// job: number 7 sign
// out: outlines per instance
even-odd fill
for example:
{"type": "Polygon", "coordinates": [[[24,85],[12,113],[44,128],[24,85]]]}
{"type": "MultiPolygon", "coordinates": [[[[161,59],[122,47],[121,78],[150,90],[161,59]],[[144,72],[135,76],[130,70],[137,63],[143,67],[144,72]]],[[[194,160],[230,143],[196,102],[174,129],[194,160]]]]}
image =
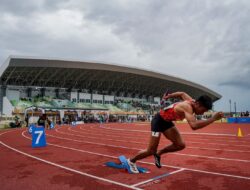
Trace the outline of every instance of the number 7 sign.
{"type": "Polygon", "coordinates": [[[44,127],[33,127],[32,132],[32,147],[34,148],[38,147],[42,147],[46,146],[46,139],[44,127]]]}

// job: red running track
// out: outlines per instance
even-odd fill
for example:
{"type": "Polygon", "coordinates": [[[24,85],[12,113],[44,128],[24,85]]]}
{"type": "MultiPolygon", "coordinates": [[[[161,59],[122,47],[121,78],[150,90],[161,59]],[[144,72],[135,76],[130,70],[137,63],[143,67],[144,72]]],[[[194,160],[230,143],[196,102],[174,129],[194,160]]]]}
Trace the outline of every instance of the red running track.
{"type": "MultiPolygon", "coordinates": [[[[162,158],[163,167],[159,169],[154,166],[152,157],[144,159],[137,164],[149,169],[151,173],[141,174],[129,174],[125,171],[106,167],[104,163],[110,161],[117,161],[118,155],[125,155],[129,157],[135,154],[140,150],[146,148],[148,139],[150,134],[150,127],[149,123],[143,123],[125,124],[116,123],[112,124],[106,124],[101,126],[96,124],[87,124],[75,127],[67,126],[58,127],[54,130],[46,130],[47,146],[43,148],[31,148],[31,137],[25,129],[11,130],[0,130],[0,181],[1,189],[76,189],[85,189],[89,190],[104,189],[172,189],[176,190],[187,189],[248,189],[250,184],[250,125],[214,124],[198,131],[193,131],[185,124],[178,124],[177,126],[181,132],[187,144],[187,148],[179,152],[164,155],[162,158]],[[239,126],[245,136],[241,138],[236,136],[239,126]]],[[[163,147],[170,142],[162,137],[159,147],[163,147]]]]}

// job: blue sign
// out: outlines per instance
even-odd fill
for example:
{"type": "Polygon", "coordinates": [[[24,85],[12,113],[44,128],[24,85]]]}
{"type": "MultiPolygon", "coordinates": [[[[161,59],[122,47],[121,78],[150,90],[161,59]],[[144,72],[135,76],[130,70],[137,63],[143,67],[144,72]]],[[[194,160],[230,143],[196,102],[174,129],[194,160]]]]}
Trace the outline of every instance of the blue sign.
{"type": "Polygon", "coordinates": [[[32,147],[34,148],[38,147],[42,147],[46,146],[46,140],[45,131],[44,127],[40,127],[42,126],[38,127],[33,127],[32,130],[32,147]]]}
{"type": "Polygon", "coordinates": [[[33,124],[31,124],[30,126],[29,124],[28,131],[31,135],[32,133],[32,131],[34,127],[37,127],[33,124]]]}
{"type": "Polygon", "coordinates": [[[230,123],[250,123],[250,117],[229,117],[231,118],[227,118],[227,122],[230,123]]]}

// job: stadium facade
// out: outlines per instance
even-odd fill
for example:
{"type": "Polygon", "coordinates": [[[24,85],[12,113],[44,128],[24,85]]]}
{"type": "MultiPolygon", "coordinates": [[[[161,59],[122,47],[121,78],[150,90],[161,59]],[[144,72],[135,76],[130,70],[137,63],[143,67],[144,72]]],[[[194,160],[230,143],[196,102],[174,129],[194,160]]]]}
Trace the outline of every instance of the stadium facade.
{"type": "Polygon", "coordinates": [[[111,64],[96,62],[68,60],[36,57],[11,56],[0,66],[0,110],[2,114],[8,114],[13,113],[14,106],[13,102],[23,99],[27,99],[35,97],[52,97],[56,99],[63,99],[78,103],[101,104],[112,104],[118,99],[128,99],[156,104],[160,104],[160,98],[167,89],[171,91],[183,91],[188,93],[195,98],[201,95],[205,94],[211,97],[215,101],[221,98],[221,95],[203,86],[193,82],[172,76],[147,70],[140,69],[135,67],[122,66],[117,64],[111,64]]]}

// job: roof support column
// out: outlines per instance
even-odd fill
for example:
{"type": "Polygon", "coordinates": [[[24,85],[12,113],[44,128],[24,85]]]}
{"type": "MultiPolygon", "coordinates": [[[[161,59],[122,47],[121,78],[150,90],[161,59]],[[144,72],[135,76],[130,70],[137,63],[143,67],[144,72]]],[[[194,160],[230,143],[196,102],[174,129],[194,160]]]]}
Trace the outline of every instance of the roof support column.
{"type": "Polygon", "coordinates": [[[3,97],[7,96],[6,95],[6,91],[7,87],[6,85],[2,85],[0,89],[0,110],[2,115],[3,111],[3,97]]]}

